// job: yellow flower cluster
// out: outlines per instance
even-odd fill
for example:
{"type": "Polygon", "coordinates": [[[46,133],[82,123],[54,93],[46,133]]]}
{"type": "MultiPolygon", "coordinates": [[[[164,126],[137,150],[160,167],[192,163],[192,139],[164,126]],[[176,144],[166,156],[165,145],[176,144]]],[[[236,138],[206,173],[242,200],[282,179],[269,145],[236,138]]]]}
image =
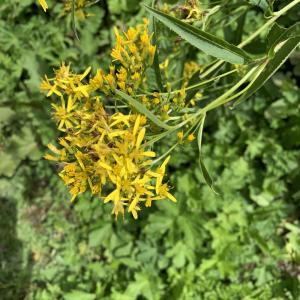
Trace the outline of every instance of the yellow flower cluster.
{"type": "Polygon", "coordinates": [[[47,154],[44,158],[62,163],[64,167],[59,174],[69,189],[72,196],[72,201],[80,194],[88,191],[104,199],[104,203],[113,202],[113,213],[117,216],[120,212],[123,216],[126,207],[136,220],[141,205],[150,206],[153,200],[169,199],[175,202],[174,196],[170,193],[168,184],[163,182],[167,163],[171,157],[166,158],[158,168],[153,169],[153,158],[157,155],[145,142],[147,123],[147,118],[139,114],[122,112],[115,109],[105,109],[104,99],[113,99],[117,88],[132,94],[143,81],[143,71],[152,63],[155,47],[151,45],[149,36],[147,32],[147,23],[128,30],[125,34],[126,40],[116,31],[117,46],[112,50],[112,56],[119,61],[120,66],[111,66],[108,75],[101,69],[97,70],[96,75],[87,80],[91,67],[81,74],[74,74],[64,63],[55,73],[55,78],[45,76],[45,80],[41,83],[41,90],[45,91],[48,97],[53,95],[60,100],[52,104],[54,117],[63,136],[59,139],[60,149],[51,144],[47,145],[54,154],[47,154]]]}
{"type": "Polygon", "coordinates": [[[114,78],[114,82],[119,89],[126,92],[132,96],[142,84],[146,84],[144,80],[145,78],[145,70],[153,64],[154,55],[157,47],[151,44],[151,37],[148,33],[148,20],[144,19],[144,25],[139,25],[135,28],[131,27],[122,36],[119,32],[117,28],[115,28],[116,44],[111,53],[112,58],[120,65],[116,72],[116,78],[114,78]]]}
{"type": "MultiPolygon", "coordinates": [[[[177,135],[179,141],[182,142],[184,141],[184,136],[185,136],[183,131],[182,130],[178,132],[177,135]]],[[[188,135],[186,139],[189,143],[190,142],[194,141],[196,137],[194,137],[196,136],[192,133],[188,135]]]]}

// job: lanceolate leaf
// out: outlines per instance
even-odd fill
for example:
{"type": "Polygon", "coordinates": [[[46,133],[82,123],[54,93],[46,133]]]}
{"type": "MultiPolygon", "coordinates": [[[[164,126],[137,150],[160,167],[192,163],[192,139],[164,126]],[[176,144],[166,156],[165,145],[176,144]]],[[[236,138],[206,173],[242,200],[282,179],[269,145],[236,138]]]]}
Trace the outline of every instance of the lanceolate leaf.
{"type": "MultiPolygon", "coordinates": [[[[200,77],[200,69],[193,74],[188,83],[188,87],[192,86],[198,83],[200,80],[199,75],[200,77]]],[[[190,101],[195,95],[199,89],[199,87],[197,88],[189,89],[186,94],[185,102],[186,101],[190,101]]]]}
{"type": "Polygon", "coordinates": [[[168,130],[172,128],[166,124],[162,121],[150,111],[141,103],[130,96],[118,90],[116,90],[116,94],[126,101],[140,113],[143,114],[154,123],[159,127],[160,127],[168,130]]]}
{"type": "MultiPolygon", "coordinates": [[[[151,19],[149,30],[150,28],[150,32],[153,32],[152,40],[154,45],[156,45],[156,50],[154,56],[153,65],[153,69],[154,69],[157,86],[160,92],[163,92],[164,90],[162,80],[162,78],[159,66],[159,58],[158,51],[157,36],[155,19],[153,16],[151,19]]],[[[154,5],[154,0],[153,3],[154,5]]]]}
{"type": "Polygon", "coordinates": [[[163,23],[163,24],[176,33],[192,45],[208,54],[228,62],[235,64],[244,64],[250,61],[250,57],[246,52],[239,48],[215,36],[183,22],[180,20],[162,12],[151,7],[145,6],[148,11],[156,18],[163,23]]]}
{"type": "MultiPolygon", "coordinates": [[[[276,26],[275,28],[280,28],[281,31],[279,36],[278,34],[277,37],[271,46],[268,53],[269,57],[273,57],[275,54],[275,48],[276,48],[278,44],[291,38],[298,37],[300,37],[300,22],[296,23],[292,26],[286,29],[283,28],[278,26],[277,24],[272,27],[276,26]]],[[[278,33],[278,29],[276,30],[278,33]]]]}
{"type": "Polygon", "coordinates": [[[198,132],[197,139],[199,154],[199,162],[201,170],[202,173],[206,183],[216,194],[218,194],[215,190],[213,186],[213,181],[208,171],[207,170],[203,161],[202,152],[202,141],[203,129],[205,121],[205,115],[204,115],[199,128],[198,132]]]}
{"type": "Polygon", "coordinates": [[[267,49],[269,50],[275,44],[278,39],[286,30],[287,29],[283,27],[276,23],[275,22],[269,31],[267,37],[267,49]]]}
{"type": "Polygon", "coordinates": [[[75,0],[72,0],[72,23],[73,31],[75,36],[79,41],[79,38],[77,32],[76,26],[75,13],[75,0]]]}
{"type": "Polygon", "coordinates": [[[269,78],[279,69],[288,58],[289,56],[298,45],[300,42],[300,36],[296,37],[293,37],[285,41],[278,44],[275,48],[275,53],[273,58],[268,58],[268,62],[262,62],[266,65],[261,73],[249,84],[248,88],[244,94],[235,102],[234,106],[235,106],[248,98],[264,85],[269,78]],[[279,49],[276,51],[277,46],[279,49]]]}

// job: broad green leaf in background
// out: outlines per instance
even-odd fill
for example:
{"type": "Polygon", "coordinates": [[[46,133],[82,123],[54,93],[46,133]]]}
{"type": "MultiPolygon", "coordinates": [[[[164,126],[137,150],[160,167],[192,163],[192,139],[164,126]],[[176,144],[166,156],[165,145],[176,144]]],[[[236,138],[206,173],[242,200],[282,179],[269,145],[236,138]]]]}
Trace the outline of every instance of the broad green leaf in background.
{"type": "Polygon", "coordinates": [[[28,157],[33,160],[41,159],[41,153],[39,150],[32,131],[28,127],[24,127],[20,132],[19,135],[15,134],[10,137],[6,142],[6,143],[3,147],[0,152],[0,176],[3,175],[9,177],[13,176],[15,172],[21,161],[28,157]]]}
{"type": "Polygon", "coordinates": [[[266,255],[271,255],[270,250],[267,243],[262,237],[257,229],[250,229],[252,230],[248,230],[249,235],[255,242],[262,252],[266,255]]]}
{"type": "Polygon", "coordinates": [[[242,102],[248,98],[252,95],[264,85],[271,77],[283,64],[298,45],[300,42],[300,36],[296,36],[288,39],[278,44],[274,47],[275,53],[273,58],[268,58],[268,60],[263,62],[265,65],[264,69],[261,72],[249,85],[245,93],[235,102],[234,106],[242,102]],[[276,52],[276,48],[280,48],[277,50],[276,52]]]}
{"type": "Polygon", "coordinates": [[[115,90],[116,94],[126,101],[132,106],[140,113],[146,116],[147,117],[155,124],[159,127],[169,130],[171,127],[166,124],[157,117],[150,111],[140,102],[136,100],[130,96],[118,90],[115,90]]]}
{"type": "Polygon", "coordinates": [[[65,294],[64,297],[65,300],[92,300],[96,299],[96,295],[94,294],[89,293],[77,290],[72,290],[74,291],[65,294]]]}
{"type": "Polygon", "coordinates": [[[250,56],[246,52],[231,44],[215,36],[183,22],[180,20],[171,16],[160,11],[145,5],[146,10],[163,23],[167,27],[172,30],[192,45],[208,54],[233,64],[247,64],[250,60],[250,56]]]}

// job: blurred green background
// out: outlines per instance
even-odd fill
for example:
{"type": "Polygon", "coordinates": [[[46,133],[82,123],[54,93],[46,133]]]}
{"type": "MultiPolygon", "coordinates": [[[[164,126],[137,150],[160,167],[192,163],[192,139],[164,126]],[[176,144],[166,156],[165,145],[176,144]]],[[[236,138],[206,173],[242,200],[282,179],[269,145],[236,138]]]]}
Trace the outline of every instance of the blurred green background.
{"type": "MultiPolygon", "coordinates": [[[[39,91],[40,79],[63,61],[70,62],[75,70],[82,71],[88,66],[95,68],[109,64],[114,25],[134,25],[147,15],[136,0],[103,0],[86,9],[92,16],[76,23],[80,41],[74,37],[70,14],[62,15],[62,1],[49,1],[49,11],[45,14],[35,0],[0,1],[0,300],[32,299],[37,300],[85,300],[104,299],[121,300],[144,299],[300,299],[300,183],[300,54],[299,47],[275,76],[254,96],[234,110],[225,107],[208,115],[203,138],[203,153],[207,166],[223,196],[216,196],[205,183],[198,165],[196,145],[182,145],[173,155],[169,169],[170,179],[178,204],[162,201],[143,211],[139,219],[135,222],[128,214],[125,220],[115,220],[111,213],[111,207],[87,196],[82,198],[74,205],[70,205],[68,192],[57,176],[57,166],[42,158],[47,144],[59,135],[51,118],[49,101],[39,91]]],[[[220,4],[222,8],[213,20],[212,32],[222,29],[228,40],[239,30],[235,19],[226,27],[218,26],[221,20],[231,18],[227,3],[248,6],[244,27],[244,36],[265,23],[263,7],[256,1],[218,1],[203,1],[205,9],[220,4]]],[[[281,25],[288,26],[300,20],[300,9],[296,8],[280,19],[281,25]]],[[[248,51],[257,52],[264,48],[265,38],[261,37],[248,46],[248,51]]],[[[189,5],[192,1],[162,1],[174,5],[189,5]]],[[[275,1],[276,9],[290,1],[275,1]]],[[[161,145],[162,152],[169,145],[161,145]]]]}

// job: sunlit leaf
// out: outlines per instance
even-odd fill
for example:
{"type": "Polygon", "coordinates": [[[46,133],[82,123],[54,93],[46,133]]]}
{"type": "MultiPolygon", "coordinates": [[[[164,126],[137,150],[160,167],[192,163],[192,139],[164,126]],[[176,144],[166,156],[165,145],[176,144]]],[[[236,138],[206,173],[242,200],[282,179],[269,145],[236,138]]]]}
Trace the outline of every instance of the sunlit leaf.
{"type": "Polygon", "coordinates": [[[146,9],[156,18],[163,23],[163,24],[176,33],[192,45],[210,55],[231,63],[236,64],[244,64],[250,61],[250,57],[246,52],[231,44],[215,36],[183,22],[180,20],[162,12],[153,8],[149,7],[145,5],[146,9]]]}
{"type": "Polygon", "coordinates": [[[202,155],[202,142],[203,130],[206,116],[204,115],[201,121],[201,123],[198,132],[197,139],[199,154],[199,162],[203,177],[208,186],[217,194],[218,194],[215,190],[213,186],[213,181],[204,163],[202,155]]]}

